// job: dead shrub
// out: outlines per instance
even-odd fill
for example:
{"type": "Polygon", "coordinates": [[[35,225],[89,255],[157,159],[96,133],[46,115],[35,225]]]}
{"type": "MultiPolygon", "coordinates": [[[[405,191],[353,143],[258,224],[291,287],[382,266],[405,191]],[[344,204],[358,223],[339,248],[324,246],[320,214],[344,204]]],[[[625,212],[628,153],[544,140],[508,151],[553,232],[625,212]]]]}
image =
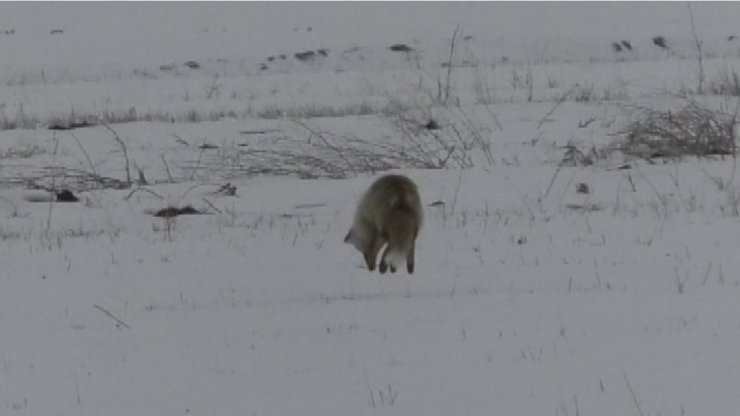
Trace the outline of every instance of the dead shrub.
{"type": "Polygon", "coordinates": [[[343,179],[362,173],[372,173],[396,169],[438,169],[446,167],[447,159],[456,151],[454,146],[448,149],[427,137],[424,141],[410,143],[402,140],[361,138],[349,135],[341,135],[316,129],[301,121],[293,121],[307,133],[307,138],[284,137],[271,137],[268,143],[245,146],[234,146],[222,148],[219,152],[204,156],[202,160],[186,161],[184,166],[200,176],[214,174],[226,179],[238,177],[260,175],[291,175],[306,179],[323,178],[343,179]]]}
{"type": "Polygon", "coordinates": [[[570,142],[564,146],[565,152],[563,158],[558,166],[565,167],[591,166],[597,163],[598,161],[606,159],[611,149],[607,148],[601,149],[597,149],[595,145],[588,149],[581,149],[574,142],[570,142]]]}
{"type": "Polygon", "coordinates": [[[693,100],[687,100],[687,104],[678,111],[667,110],[663,111],[637,106],[627,107],[629,122],[626,128],[617,134],[625,137],[619,148],[626,154],[644,158],[680,158],[686,156],[706,157],[712,155],[733,155],[735,150],[735,127],[738,111],[729,114],[723,109],[717,110],[706,107],[693,100]]]}

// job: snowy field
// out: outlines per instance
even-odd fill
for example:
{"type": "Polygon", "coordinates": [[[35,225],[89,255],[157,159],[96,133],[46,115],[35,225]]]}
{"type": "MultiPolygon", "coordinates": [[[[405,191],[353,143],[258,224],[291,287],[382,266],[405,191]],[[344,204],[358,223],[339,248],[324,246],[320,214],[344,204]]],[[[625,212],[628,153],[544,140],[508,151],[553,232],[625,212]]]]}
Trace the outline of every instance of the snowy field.
{"type": "Polygon", "coordinates": [[[699,157],[672,153],[675,148],[628,147],[637,121],[656,111],[678,120],[689,103],[729,122],[733,144],[740,86],[740,3],[691,3],[695,36],[687,3],[251,3],[207,4],[0,3],[0,400],[1,415],[733,415],[740,407],[740,190],[734,157],[717,152],[699,157]],[[360,195],[377,176],[390,171],[406,174],[418,184],[425,210],[414,275],[369,273],[354,248],[343,243],[360,195]],[[166,207],[191,207],[200,214],[165,218],[153,215],[166,207]],[[55,192],[73,191],[79,202],[56,202],[55,192]]]}

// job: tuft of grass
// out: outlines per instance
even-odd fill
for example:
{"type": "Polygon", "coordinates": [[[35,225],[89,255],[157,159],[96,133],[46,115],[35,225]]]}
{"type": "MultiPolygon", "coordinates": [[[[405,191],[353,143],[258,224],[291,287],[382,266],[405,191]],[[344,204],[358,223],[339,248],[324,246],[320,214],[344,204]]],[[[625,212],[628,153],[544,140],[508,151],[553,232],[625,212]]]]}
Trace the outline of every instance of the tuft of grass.
{"type": "Polygon", "coordinates": [[[679,158],[685,156],[735,155],[736,122],[738,111],[731,113],[706,107],[693,100],[688,100],[687,104],[678,111],[665,111],[642,107],[631,107],[630,111],[632,120],[620,134],[624,136],[620,148],[625,154],[644,158],[679,158]]]}
{"type": "Polygon", "coordinates": [[[284,106],[274,105],[267,106],[257,111],[257,117],[267,119],[295,118],[300,119],[319,118],[326,117],[333,118],[349,116],[381,114],[385,112],[384,106],[375,106],[368,102],[361,102],[361,103],[339,106],[317,103],[311,103],[303,105],[284,106]]]}
{"type": "Polygon", "coordinates": [[[265,146],[223,146],[216,152],[201,152],[197,160],[184,162],[185,169],[192,169],[192,177],[206,178],[210,174],[218,175],[223,179],[261,175],[289,175],[307,179],[323,178],[342,179],[364,173],[373,173],[395,169],[440,169],[450,166],[469,167],[465,148],[454,143],[447,143],[448,138],[442,136],[436,131],[429,131],[418,125],[408,126],[403,123],[405,133],[396,138],[388,137],[381,139],[362,138],[352,135],[342,135],[320,130],[301,120],[292,121],[307,134],[308,138],[284,137],[275,137],[265,146]]]}
{"type": "Polygon", "coordinates": [[[737,97],[740,96],[740,77],[734,69],[726,69],[719,72],[716,78],[711,80],[707,83],[706,92],[717,95],[737,97]]]}
{"type": "Polygon", "coordinates": [[[370,389],[369,392],[368,403],[371,408],[386,407],[393,407],[395,404],[398,397],[398,390],[394,389],[389,383],[384,389],[380,389],[376,390],[370,389]]]}
{"type": "Polygon", "coordinates": [[[4,151],[0,151],[0,160],[8,160],[29,159],[33,157],[46,154],[46,150],[42,149],[37,145],[30,146],[28,145],[22,145],[18,147],[13,147],[9,148],[4,151]]]}

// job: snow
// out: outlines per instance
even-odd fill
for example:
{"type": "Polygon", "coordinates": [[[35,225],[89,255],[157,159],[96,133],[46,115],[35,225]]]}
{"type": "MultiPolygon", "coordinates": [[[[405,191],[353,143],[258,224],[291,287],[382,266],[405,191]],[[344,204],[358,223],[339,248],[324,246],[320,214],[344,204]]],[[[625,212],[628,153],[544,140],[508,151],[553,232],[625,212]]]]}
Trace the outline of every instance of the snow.
{"type": "MultiPolygon", "coordinates": [[[[735,161],[730,157],[635,160],[615,151],[591,165],[563,163],[568,149],[603,150],[612,147],[629,121],[628,106],[681,107],[680,93],[696,91],[697,68],[686,3],[0,3],[0,259],[0,414],[181,415],[451,415],[728,415],[740,408],[740,340],[738,206],[735,161]],[[418,184],[425,211],[413,275],[368,273],[359,252],[343,242],[360,196],[378,175],[352,157],[359,142],[367,152],[423,144],[430,164],[449,156],[443,169],[398,168],[418,184]],[[445,80],[450,39],[460,23],[448,106],[435,102],[438,80],[445,80]],[[126,189],[98,186],[102,178],[126,182],[126,160],[116,136],[125,144],[131,178],[149,182],[126,189]],[[190,205],[204,214],[166,219],[152,216],[160,208],[190,205]],[[111,124],[49,131],[50,124],[104,118],[111,124]],[[79,203],[50,203],[49,189],[72,188],[79,203]],[[328,56],[301,63],[293,53],[328,48],[328,56]],[[413,130],[409,125],[433,118],[443,126],[439,132],[413,130]],[[413,46],[415,53],[400,54],[387,50],[395,42],[413,46]],[[610,43],[630,39],[633,51],[616,53],[610,43]],[[670,53],[651,43],[658,34],[669,40],[670,53]],[[434,146],[440,137],[455,145],[454,151],[434,146]],[[227,182],[237,187],[235,196],[218,192],[227,182]],[[268,174],[248,174],[256,166],[268,174]]],[[[711,90],[740,65],[740,45],[731,39],[740,11],[735,3],[692,3],[697,31],[704,43],[707,96],[693,98],[712,107],[734,108],[738,97],[719,97],[711,90]]]]}

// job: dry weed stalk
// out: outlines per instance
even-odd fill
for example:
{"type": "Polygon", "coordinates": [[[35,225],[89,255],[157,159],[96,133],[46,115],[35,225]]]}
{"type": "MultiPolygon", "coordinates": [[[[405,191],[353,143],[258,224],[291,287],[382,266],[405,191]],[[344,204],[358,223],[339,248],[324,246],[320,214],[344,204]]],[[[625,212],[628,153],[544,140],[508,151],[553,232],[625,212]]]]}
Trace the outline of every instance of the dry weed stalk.
{"type": "Polygon", "coordinates": [[[120,146],[122,150],[125,164],[126,180],[128,187],[131,187],[132,183],[130,168],[130,161],[128,155],[127,148],[125,144],[118,134],[106,121],[99,117],[99,122],[112,134],[113,138],[120,146]]]}

